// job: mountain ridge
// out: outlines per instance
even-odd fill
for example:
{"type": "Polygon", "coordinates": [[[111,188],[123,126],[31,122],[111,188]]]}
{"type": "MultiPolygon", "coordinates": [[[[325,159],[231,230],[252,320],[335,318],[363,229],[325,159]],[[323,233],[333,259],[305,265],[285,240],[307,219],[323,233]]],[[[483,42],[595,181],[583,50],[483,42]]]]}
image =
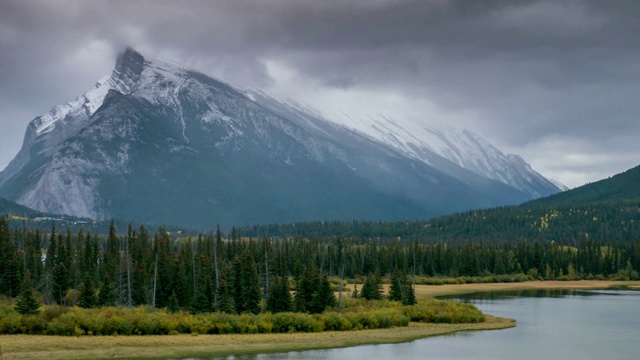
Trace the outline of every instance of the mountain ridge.
{"type": "Polygon", "coordinates": [[[639,165],[616,175],[557,194],[547,197],[530,201],[522,205],[527,207],[540,206],[573,205],[596,204],[602,202],[620,202],[635,201],[640,202],[640,169],[639,165]]]}
{"type": "Polygon", "coordinates": [[[85,94],[32,121],[27,130],[24,144],[18,155],[0,175],[0,195],[42,211],[101,219],[113,217],[142,221],[176,223],[203,228],[217,222],[229,224],[326,219],[363,219],[382,220],[429,217],[460,210],[521,202],[530,198],[530,194],[463,168],[436,154],[432,157],[446,166],[435,167],[402,151],[396,147],[322,118],[307,110],[241,90],[200,73],[146,57],[128,47],[118,58],[113,72],[85,94]]]}

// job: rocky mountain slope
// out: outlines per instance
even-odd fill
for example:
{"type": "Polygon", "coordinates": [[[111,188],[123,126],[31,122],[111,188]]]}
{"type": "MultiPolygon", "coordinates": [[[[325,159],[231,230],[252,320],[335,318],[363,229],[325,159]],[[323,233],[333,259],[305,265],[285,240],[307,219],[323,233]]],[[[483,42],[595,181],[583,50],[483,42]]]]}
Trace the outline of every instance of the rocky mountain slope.
{"type": "Polygon", "coordinates": [[[216,222],[225,225],[329,219],[356,219],[385,220],[422,218],[466,209],[518,203],[557,189],[552,187],[541,191],[533,177],[526,186],[518,186],[493,178],[424,146],[412,153],[402,146],[325,119],[312,111],[274,99],[265,94],[244,92],[202,74],[168,63],[147,58],[129,47],[117,60],[113,73],[101,80],[85,94],[33,120],[28,127],[23,147],[18,155],[0,175],[0,196],[41,211],[102,219],[113,217],[144,222],[163,222],[201,228],[212,227],[216,222]]]}

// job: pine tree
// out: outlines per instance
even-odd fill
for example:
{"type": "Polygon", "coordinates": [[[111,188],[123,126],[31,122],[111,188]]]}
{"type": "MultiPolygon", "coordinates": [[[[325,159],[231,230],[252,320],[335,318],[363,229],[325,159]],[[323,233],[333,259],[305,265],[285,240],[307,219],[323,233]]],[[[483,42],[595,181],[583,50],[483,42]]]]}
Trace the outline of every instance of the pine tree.
{"type": "Polygon", "coordinates": [[[376,275],[370,273],[367,277],[362,287],[360,296],[368,300],[379,300],[382,298],[381,287],[381,283],[380,278],[376,275]]]}
{"type": "Polygon", "coordinates": [[[273,313],[284,312],[288,312],[292,310],[292,300],[287,276],[282,276],[277,283],[271,286],[270,292],[266,302],[266,310],[273,313]]]}
{"type": "Polygon", "coordinates": [[[171,313],[176,313],[180,311],[181,309],[178,299],[177,294],[176,296],[175,290],[170,297],[168,301],[167,308],[171,313]]]}
{"type": "Polygon", "coordinates": [[[398,269],[396,269],[391,276],[390,281],[389,300],[395,301],[402,302],[404,298],[404,290],[405,284],[403,284],[403,279],[398,269]]]}
{"type": "Polygon", "coordinates": [[[247,250],[243,258],[242,266],[241,289],[242,299],[244,312],[256,314],[260,312],[261,293],[256,265],[253,256],[249,250],[247,250]]]}
{"type": "Polygon", "coordinates": [[[240,313],[244,312],[244,305],[242,297],[242,262],[237,255],[233,258],[232,264],[231,287],[230,292],[232,296],[233,300],[234,309],[236,313],[240,313]]]}
{"type": "Polygon", "coordinates": [[[0,293],[10,297],[16,296],[20,288],[20,263],[21,265],[20,257],[18,250],[11,238],[11,233],[9,229],[9,220],[3,217],[0,221],[0,293]]]}
{"type": "Polygon", "coordinates": [[[230,313],[234,313],[235,311],[234,298],[232,293],[232,289],[230,284],[231,280],[231,275],[230,271],[228,267],[225,267],[220,270],[219,286],[217,290],[217,297],[218,301],[216,310],[221,312],[230,313]]]}
{"type": "Polygon", "coordinates": [[[79,291],[78,306],[85,308],[95,308],[98,304],[98,299],[95,287],[92,276],[88,272],[84,281],[80,286],[79,291]]]}
{"type": "Polygon", "coordinates": [[[403,305],[415,305],[417,302],[414,289],[411,285],[410,281],[409,281],[408,277],[405,277],[405,295],[402,301],[403,305]]]}
{"type": "Polygon", "coordinates": [[[303,273],[297,284],[295,298],[294,302],[296,311],[301,312],[313,312],[317,309],[314,306],[314,301],[317,296],[317,291],[319,287],[319,273],[313,261],[310,266],[304,269],[303,273]]]}
{"type": "Polygon", "coordinates": [[[102,286],[99,291],[98,304],[101,306],[111,306],[115,305],[115,289],[113,284],[108,274],[105,274],[102,286]]]}
{"type": "Polygon", "coordinates": [[[39,307],[40,305],[37,300],[33,293],[31,281],[31,276],[28,271],[25,275],[20,293],[16,300],[15,311],[22,315],[35,315],[39,313],[39,307]]]}
{"type": "Polygon", "coordinates": [[[336,307],[336,301],[335,294],[327,277],[326,274],[323,274],[319,282],[319,286],[317,290],[316,305],[315,312],[319,313],[323,312],[327,307],[336,307]]]}
{"type": "Polygon", "coordinates": [[[214,312],[214,290],[211,281],[212,281],[210,275],[206,275],[201,282],[201,288],[198,292],[192,305],[192,311],[196,313],[210,312],[214,312]]]}
{"type": "Polygon", "coordinates": [[[359,296],[358,290],[357,288],[357,284],[354,284],[354,289],[352,293],[352,298],[358,298],[359,296]]]}

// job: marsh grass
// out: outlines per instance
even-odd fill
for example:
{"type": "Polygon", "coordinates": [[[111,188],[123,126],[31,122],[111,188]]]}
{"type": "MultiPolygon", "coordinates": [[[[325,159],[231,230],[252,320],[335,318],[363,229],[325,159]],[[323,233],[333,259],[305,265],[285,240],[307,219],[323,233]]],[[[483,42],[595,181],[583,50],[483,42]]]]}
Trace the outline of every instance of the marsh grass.
{"type": "Polygon", "coordinates": [[[581,289],[585,290],[608,289],[622,286],[626,286],[630,289],[640,290],[640,281],[581,280],[573,281],[548,281],[532,281],[512,283],[482,283],[432,286],[428,285],[416,285],[416,296],[420,298],[425,298],[441,296],[463,294],[479,292],[496,291],[527,290],[562,289],[581,289]]]}
{"type": "Polygon", "coordinates": [[[296,333],[268,334],[216,335],[134,336],[93,336],[71,337],[30,335],[0,335],[0,345],[4,353],[2,359],[137,359],[203,357],[295,351],[345,347],[368,344],[399,343],[436,335],[448,334],[461,331],[501,329],[516,326],[513,320],[488,316],[484,323],[462,324],[436,324],[410,323],[409,326],[385,329],[340,332],[328,331],[320,333],[296,333]]]}

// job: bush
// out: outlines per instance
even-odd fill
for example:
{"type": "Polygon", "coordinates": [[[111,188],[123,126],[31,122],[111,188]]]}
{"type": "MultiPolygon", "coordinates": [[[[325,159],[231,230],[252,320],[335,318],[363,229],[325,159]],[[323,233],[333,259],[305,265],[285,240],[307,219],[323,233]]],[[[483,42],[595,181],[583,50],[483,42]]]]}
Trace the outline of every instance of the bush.
{"type": "Polygon", "coordinates": [[[22,316],[14,312],[4,316],[0,320],[0,331],[2,331],[2,334],[18,334],[22,333],[22,316]]]}
{"type": "Polygon", "coordinates": [[[0,301],[0,334],[40,334],[74,336],[89,335],[159,335],[185,333],[199,334],[259,333],[315,332],[326,331],[342,331],[385,328],[408,325],[409,321],[459,323],[484,321],[484,316],[474,306],[455,302],[430,299],[413,306],[404,306],[395,301],[383,300],[378,301],[361,299],[345,298],[342,306],[343,312],[330,311],[314,315],[288,312],[275,314],[267,313],[257,315],[251,314],[234,315],[223,313],[210,313],[194,315],[187,313],[170,313],[165,310],[153,310],[148,307],[128,308],[112,308],[86,309],[75,307],[48,306],[37,315],[23,316],[19,314],[5,302],[0,301]]]}
{"type": "Polygon", "coordinates": [[[311,315],[303,313],[295,313],[288,312],[284,313],[278,313],[273,315],[273,332],[279,333],[294,332],[320,332],[324,330],[324,324],[311,315]]]}
{"type": "Polygon", "coordinates": [[[411,321],[434,323],[473,323],[484,322],[486,318],[474,305],[461,303],[448,300],[443,300],[429,299],[420,302],[416,305],[408,306],[403,307],[405,314],[410,317],[411,321]]]}
{"type": "Polygon", "coordinates": [[[318,320],[322,322],[326,331],[345,331],[352,330],[353,326],[352,322],[348,320],[345,316],[335,312],[325,312],[325,313],[318,315],[318,320]]]}

